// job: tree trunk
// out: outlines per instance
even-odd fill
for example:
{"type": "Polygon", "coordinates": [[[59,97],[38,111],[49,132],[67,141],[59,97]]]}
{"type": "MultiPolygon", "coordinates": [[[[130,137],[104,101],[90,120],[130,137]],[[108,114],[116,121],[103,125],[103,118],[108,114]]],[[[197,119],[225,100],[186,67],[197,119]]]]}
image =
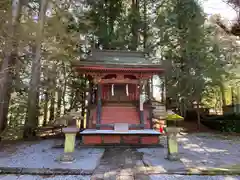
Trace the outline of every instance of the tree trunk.
{"type": "Polygon", "coordinates": [[[63,109],[64,114],[66,114],[66,103],[65,99],[66,93],[66,82],[65,80],[64,86],[63,93],[62,97],[63,109]]]}
{"type": "Polygon", "coordinates": [[[147,1],[145,0],[144,1],[143,7],[144,5],[143,9],[144,17],[144,22],[143,37],[143,47],[144,51],[146,51],[147,37],[147,30],[148,32],[147,23],[147,1]]]}
{"type": "Polygon", "coordinates": [[[46,126],[47,122],[48,112],[48,108],[49,96],[48,89],[45,93],[45,97],[44,108],[44,117],[43,126],[46,126]]]}
{"type": "Polygon", "coordinates": [[[49,121],[52,122],[54,120],[55,116],[55,92],[54,90],[51,94],[50,106],[50,110],[49,121]]]}
{"type": "Polygon", "coordinates": [[[50,108],[50,115],[49,120],[50,122],[54,120],[55,118],[55,108],[56,92],[56,77],[57,79],[56,72],[57,74],[56,70],[57,68],[55,64],[54,64],[52,68],[50,76],[51,76],[50,79],[50,85],[51,93],[50,108]]]}
{"type": "Polygon", "coordinates": [[[63,109],[64,115],[66,112],[66,103],[65,98],[67,85],[67,81],[66,78],[67,80],[66,75],[66,67],[64,63],[62,64],[63,66],[63,71],[64,81],[64,85],[63,89],[62,96],[63,109]]]}
{"type": "Polygon", "coordinates": [[[14,71],[17,61],[17,57],[18,49],[17,51],[18,44],[18,40],[17,35],[18,37],[17,31],[20,21],[22,5],[22,0],[13,0],[12,7],[12,23],[11,28],[9,28],[11,32],[10,31],[9,41],[6,46],[4,52],[5,50],[5,56],[2,63],[0,73],[0,125],[0,133],[4,130],[7,124],[7,119],[9,107],[9,103],[10,101],[13,83],[14,71]]]}
{"type": "Polygon", "coordinates": [[[39,27],[37,32],[36,43],[36,49],[35,58],[33,59],[32,66],[31,74],[32,76],[30,82],[30,86],[28,96],[28,106],[27,117],[25,123],[24,139],[25,138],[35,136],[34,130],[36,127],[38,123],[38,119],[39,95],[40,75],[41,61],[41,51],[43,35],[45,14],[47,6],[47,0],[42,0],[40,6],[40,10],[38,18],[39,27]]]}
{"type": "Polygon", "coordinates": [[[222,106],[225,107],[226,105],[225,91],[224,85],[222,84],[221,83],[220,88],[222,99],[222,106]]]}
{"type": "Polygon", "coordinates": [[[132,19],[132,25],[131,29],[132,35],[132,45],[131,49],[133,50],[137,50],[138,44],[138,38],[139,18],[140,18],[139,15],[139,4],[138,0],[132,0],[132,8],[131,6],[132,13],[131,11],[132,19]]]}
{"type": "Polygon", "coordinates": [[[70,102],[70,109],[68,110],[72,110],[73,109],[75,105],[74,106],[75,102],[75,95],[76,95],[75,91],[73,87],[71,87],[70,101],[69,104],[70,102]]]}
{"type": "Polygon", "coordinates": [[[200,102],[198,99],[197,104],[197,118],[198,130],[200,130],[201,126],[201,122],[200,113],[200,109],[199,104],[200,106],[200,102]]]}
{"type": "Polygon", "coordinates": [[[57,97],[57,108],[56,117],[60,117],[61,113],[62,98],[62,93],[63,95],[62,90],[61,88],[58,88],[57,95],[58,99],[57,97]]]}
{"type": "Polygon", "coordinates": [[[166,94],[165,88],[166,90],[165,83],[166,82],[164,77],[159,76],[160,79],[162,79],[161,90],[161,98],[162,96],[161,102],[164,104],[166,101],[166,95],[165,92],[166,94]]]}

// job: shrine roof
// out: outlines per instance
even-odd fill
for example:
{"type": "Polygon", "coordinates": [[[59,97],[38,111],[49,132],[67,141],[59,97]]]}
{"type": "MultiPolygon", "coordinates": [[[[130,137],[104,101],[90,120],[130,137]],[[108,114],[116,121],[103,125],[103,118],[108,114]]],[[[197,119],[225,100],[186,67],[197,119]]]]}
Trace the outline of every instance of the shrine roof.
{"type": "Polygon", "coordinates": [[[129,51],[109,50],[92,50],[92,54],[85,59],[81,59],[83,60],[73,62],[73,66],[79,66],[83,67],[83,66],[87,67],[94,66],[103,66],[107,68],[117,68],[115,67],[124,68],[139,68],[143,67],[148,68],[160,68],[159,64],[154,63],[147,58],[143,52],[129,51]]]}

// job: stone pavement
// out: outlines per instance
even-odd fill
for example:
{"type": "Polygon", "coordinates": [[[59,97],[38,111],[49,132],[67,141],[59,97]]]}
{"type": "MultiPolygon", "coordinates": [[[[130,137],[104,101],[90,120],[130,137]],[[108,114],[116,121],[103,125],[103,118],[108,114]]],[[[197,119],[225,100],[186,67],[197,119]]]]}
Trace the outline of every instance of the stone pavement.
{"type": "Polygon", "coordinates": [[[229,167],[233,165],[240,165],[240,137],[225,137],[221,135],[218,136],[213,134],[208,134],[196,134],[190,135],[180,136],[179,140],[180,144],[181,160],[187,167],[229,167]]]}
{"type": "Polygon", "coordinates": [[[137,152],[135,148],[122,148],[118,147],[120,148],[107,148],[105,151],[104,155],[101,160],[99,165],[95,170],[93,175],[90,180],[98,180],[102,179],[107,180],[115,180],[115,179],[119,180],[124,179],[128,180],[139,179],[149,179],[149,177],[143,173],[145,173],[144,165],[142,161],[142,154],[138,152],[137,152]]]}
{"type": "Polygon", "coordinates": [[[0,176],[0,180],[90,180],[90,176],[39,176],[23,175],[19,176],[13,175],[7,175],[5,176],[0,176]]]}
{"type": "MultiPolygon", "coordinates": [[[[4,176],[0,176],[0,180],[13,180],[15,179],[20,180],[24,179],[39,180],[43,179],[52,180],[56,180],[60,179],[65,180],[85,179],[90,180],[134,180],[132,179],[141,180],[174,179],[198,179],[203,180],[208,179],[213,180],[217,179],[224,180],[240,179],[239,175],[235,177],[233,176],[185,176],[175,175],[190,169],[197,169],[215,167],[228,167],[234,165],[240,165],[240,138],[228,138],[213,134],[196,134],[179,135],[178,139],[179,143],[179,149],[181,160],[177,162],[171,162],[165,159],[167,152],[167,148],[162,148],[158,147],[154,148],[140,148],[120,147],[98,148],[89,148],[77,147],[74,155],[77,159],[73,163],[67,164],[60,163],[55,160],[63,153],[63,149],[52,148],[56,142],[53,140],[47,140],[35,142],[25,142],[19,145],[12,145],[1,147],[0,154],[0,167],[42,168],[56,168],[61,172],[70,169],[79,169],[92,172],[86,176],[80,176],[80,174],[75,174],[79,176],[36,176],[24,175],[23,170],[22,172],[23,176],[16,176],[12,175],[4,176]]],[[[162,136],[161,140],[166,146],[166,138],[162,136]]]]}
{"type": "MultiPolygon", "coordinates": [[[[174,175],[152,175],[151,177],[150,175],[150,180],[240,180],[240,176],[198,176],[194,175],[192,176],[174,175]]],[[[0,176],[0,180],[90,180],[90,176],[55,176],[49,177],[51,176],[37,176],[23,175],[19,176],[11,175],[8,175],[4,176],[0,176]]],[[[130,179],[124,178],[120,179],[121,180],[128,180],[130,179]]],[[[137,179],[137,178],[134,180],[143,180],[141,179],[137,179]]]]}
{"type": "Polygon", "coordinates": [[[107,180],[116,179],[149,179],[161,176],[159,173],[180,173],[189,171],[190,170],[214,168],[225,167],[229,167],[235,165],[240,165],[240,139],[236,138],[227,138],[219,135],[211,134],[197,134],[179,135],[178,139],[179,143],[180,161],[174,162],[165,159],[167,153],[166,142],[166,137],[162,137],[161,140],[165,148],[140,148],[136,149],[132,148],[110,148],[106,149],[103,157],[100,162],[100,164],[95,171],[91,179],[93,180],[98,179],[103,179],[107,180]]]}
{"type": "Polygon", "coordinates": [[[41,140],[43,141],[29,142],[25,142],[19,145],[11,145],[2,147],[0,153],[0,167],[9,167],[32,168],[48,168],[75,169],[79,169],[87,171],[93,171],[99,163],[100,160],[104,152],[104,148],[80,148],[82,149],[76,148],[73,156],[77,159],[72,163],[67,164],[56,161],[63,153],[63,148],[53,148],[57,142],[54,140],[41,140]]]}
{"type": "MultiPolygon", "coordinates": [[[[139,152],[143,152],[143,162],[148,166],[153,168],[157,171],[177,171],[183,169],[196,169],[196,168],[200,169],[217,168],[221,167],[226,168],[230,167],[234,165],[240,165],[240,138],[227,138],[219,135],[219,136],[212,134],[200,134],[195,133],[197,134],[179,135],[178,139],[179,143],[179,151],[181,159],[179,162],[170,162],[163,158],[167,153],[167,148],[146,148],[138,149],[139,152]]],[[[163,136],[162,140],[166,144],[166,140],[163,136]]]]}

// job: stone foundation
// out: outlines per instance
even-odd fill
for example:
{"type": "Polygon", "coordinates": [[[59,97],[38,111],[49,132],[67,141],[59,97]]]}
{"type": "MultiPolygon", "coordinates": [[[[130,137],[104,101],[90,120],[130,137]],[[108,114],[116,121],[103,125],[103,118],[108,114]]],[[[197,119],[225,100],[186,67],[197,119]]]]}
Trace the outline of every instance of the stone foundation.
{"type": "Polygon", "coordinates": [[[117,144],[138,145],[155,145],[159,144],[159,137],[161,133],[152,129],[134,130],[126,130],[122,129],[116,130],[102,130],[90,129],[86,129],[80,133],[82,137],[82,143],[85,145],[92,145],[117,144]]]}
{"type": "Polygon", "coordinates": [[[137,145],[141,144],[146,145],[155,145],[159,144],[159,136],[155,135],[102,135],[98,134],[96,135],[82,135],[83,143],[85,145],[95,145],[114,144],[124,144],[137,145]]]}

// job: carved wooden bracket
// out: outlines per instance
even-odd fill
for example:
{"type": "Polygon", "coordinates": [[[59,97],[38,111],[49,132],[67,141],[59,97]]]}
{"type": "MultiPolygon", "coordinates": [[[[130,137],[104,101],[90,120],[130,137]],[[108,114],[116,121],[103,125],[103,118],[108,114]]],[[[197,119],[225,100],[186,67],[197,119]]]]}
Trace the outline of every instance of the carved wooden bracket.
{"type": "Polygon", "coordinates": [[[147,80],[153,76],[153,74],[151,73],[123,73],[107,72],[85,72],[83,73],[87,75],[87,76],[91,76],[92,77],[95,84],[96,84],[100,83],[104,76],[108,75],[109,74],[116,74],[117,76],[116,80],[120,80],[118,81],[124,80],[124,75],[132,75],[136,77],[137,79],[142,80],[147,80]]]}

